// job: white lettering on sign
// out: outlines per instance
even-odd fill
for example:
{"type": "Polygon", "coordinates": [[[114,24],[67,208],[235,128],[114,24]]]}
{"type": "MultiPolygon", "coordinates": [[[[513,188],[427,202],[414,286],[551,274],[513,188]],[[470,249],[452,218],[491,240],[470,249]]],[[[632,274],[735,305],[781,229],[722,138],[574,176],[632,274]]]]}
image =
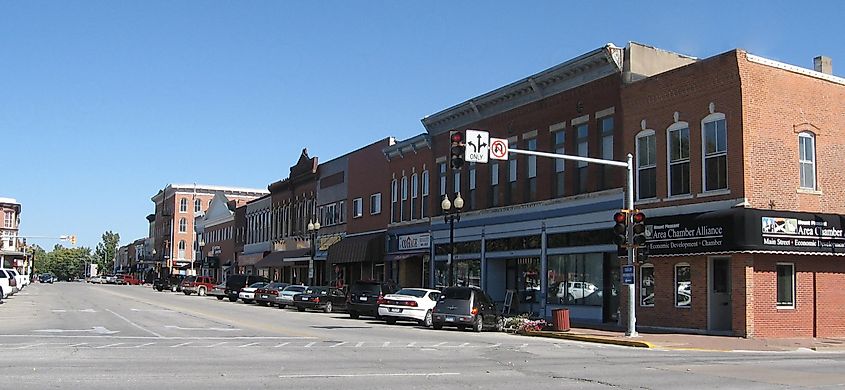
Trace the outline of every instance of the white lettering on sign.
{"type": "Polygon", "coordinates": [[[402,250],[423,249],[430,247],[430,233],[419,233],[421,234],[403,235],[398,236],[398,250],[402,250]]]}
{"type": "Polygon", "coordinates": [[[465,151],[465,162],[487,163],[488,161],[490,139],[489,138],[489,133],[485,131],[475,130],[466,130],[465,151]]]}
{"type": "Polygon", "coordinates": [[[508,160],[508,143],[507,139],[490,138],[490,159],[499,160],[508,160]]]}

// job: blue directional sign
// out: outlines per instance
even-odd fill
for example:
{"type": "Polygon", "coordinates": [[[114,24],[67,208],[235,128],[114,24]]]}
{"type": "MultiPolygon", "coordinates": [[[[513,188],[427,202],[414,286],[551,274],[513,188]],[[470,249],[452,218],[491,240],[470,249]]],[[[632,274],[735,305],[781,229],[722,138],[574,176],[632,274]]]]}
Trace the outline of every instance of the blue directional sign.
{"type": "Polygon", "coordinates": [[[634,284],[635,274],[635,269],[633,265],[622,265],[622,283],[626,285],[630,285],[634,284]]]}

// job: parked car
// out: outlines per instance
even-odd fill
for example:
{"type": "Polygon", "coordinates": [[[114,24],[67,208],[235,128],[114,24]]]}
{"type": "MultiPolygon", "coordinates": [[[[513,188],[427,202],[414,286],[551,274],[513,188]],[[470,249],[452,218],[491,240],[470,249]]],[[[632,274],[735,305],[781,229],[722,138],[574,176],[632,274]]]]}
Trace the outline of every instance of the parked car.
{"type": "Polygon", "coordinates": [[[378,308],[380,300],[383,299],[384,295],[395,293],[398,289],[396,285],[388,282],[368,281],[356,281],[350,286],[347,307],[348,312],[351,318],[357,318],[361,315],[373,316],[379,318],[378,308]]]}
{"type": "Polygon", "coordinates": [[[219,300],[223,300],[226,296],[226,287],[225,283],[221,283],[221,284],[216,285],[211,289],[207,292],[207,295],[216,297],[219,300]]]}
{"type": "Polygon", "coordinates": [[[42,283],[48,283],[53,284],[56,279],[56,278],[53,274],[49,273],[44,273],[39,276],[39,282],[42,283]]]}
{"type": "Polygon", "coordinates": [[[16,281],[17,287],[19,291],[23,289],[23,288],[26,284],[25,281],[25,277],[17,272],[14,268],[10,268],[5,270],[7,273],[12,275],[16,281]]]}
{"type": "Polygon", "coordinates": [[[141,284],[141,280],[131,275],[119,275],[117,280],[117,284],[126,285],[139,285],[141,284]]]}
{"type": "Polygon", "coordinates": [[[474,331],[479,332],[488,327],[501,331],[502,325],[501,318],[491,298],[478,287],[449,287],[443,291],[433,311],[433,318],[432,327],[439,330],[444,326],[456,327],[461,330],[471,326],[474,331]]]}
{"type": "Polygon", "coordinates": [[[187,276],[181,283],[181,290],[186,295],[190,295],[195,293],[200,296],[205,296],[214,286],[216,282],[214,279],[208,276],[187,276]]]}
{"type": "Polygon", "coordinates": [[[165,290],[169,290],[172,292],[176,292],[181,291],[180,285],[182,278],[176,275],[168,277],[165,276],[154,279],[153,284],[153,289],[160,292],[165,290]]]}
{"type": "Polygon", "coordinates": [[[243,303],[249,304],[254,302],[255,296],[255,291],[258,289],[268,285],[268,282],[256,282],[246,287],[241,289],[238,294],[238,298],[242,300],[243,303]]]}
{"type": "Polygon", "coordinates": [[[307,286],[299,285],[289,285],[280,291],[276,299],[276,303],[280,309],[284,309],[288,305],[293,305],[295,295],[302,293],[307,289],[307,286]]]}
{"type": "Polygon", "coordinates": [[[393,294],[385,295],[382,302],[378,305],[378,314],[389,324],[393,324],[398,320],[417,322],[422,325],[428,327],[432,326],[432,310],[435,306],[440,296],[440,291],[436,290],[419,288],[404,288],[393,294]]]}
{"type": "Polygon", "coordinates": [[[319,287],[309,287],[302,293],[294,296],[294,305],[298,311],[303,312],[308,309],[315,310],[319,310],[328,313],[338,309],[342,310],[346,308],[346,296],[342,290],[334,287],[324,286],[319,287]]]}
{"type": "Polygon", "coordinates": [[[0,298],[7,298],[13,294],[13,290],[16,285],[16,280],[11,276],[4,269],[0,269],[0,298]]]}
{"type": "Polygon", "coordinates": [[[263,287],[260,288],[255,291],[255,302],[260,305],[267,306],[267,305],[272,306],[276,303],[276,298],[280,290],[283,289],[289,285],[288,283],[276,282],[272,282],[263,287]]]}
{"type": "Polygon", "coordinates": [[[93,275],[95,276],[90,276],[87,280],[88,283],[97,284],[103,284],[106,282],[104,277],[99,275],[93,275]]]}
{"type": "Polygon", "coordinates": [[[263,276],[251,275],[229,275],[227,279],[225,293],[227,298],[232,302],[236,302],[239,298],[239,294],[240,290],[251,285],[252,284],[258,282],[269,282],[269,280],[263,276]]]}
{"type": "Polygon", "coordinates": [[[105,278],[105,283],[108,284],[117,284],[118,277],[115,275],[106,275],[105,278]]]}

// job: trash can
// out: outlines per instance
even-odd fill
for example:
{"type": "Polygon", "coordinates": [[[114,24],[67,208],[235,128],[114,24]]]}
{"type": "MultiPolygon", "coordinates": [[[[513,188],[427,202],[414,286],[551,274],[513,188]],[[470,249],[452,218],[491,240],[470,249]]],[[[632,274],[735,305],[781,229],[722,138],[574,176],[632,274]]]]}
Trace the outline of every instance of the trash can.
{"type": "Polygon", "coordinates": [[[570,331],[570,326],[569,309],[564,308],[562,309],[558,309],[552,310],[553,327],[555,331],[570,331]]]}

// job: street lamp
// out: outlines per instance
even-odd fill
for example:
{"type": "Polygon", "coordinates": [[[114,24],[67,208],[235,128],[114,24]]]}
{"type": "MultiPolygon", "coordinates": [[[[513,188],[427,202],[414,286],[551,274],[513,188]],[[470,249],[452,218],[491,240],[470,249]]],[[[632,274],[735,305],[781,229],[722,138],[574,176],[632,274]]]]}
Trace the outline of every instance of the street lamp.
{"type": "Polygon", "coordinates": [[[310,236],[311,244],[311,255],[309,261],[309,269],[308,274],[309,282],[309,286],[312,286],[314,283],[314,263],[316,251],[316,240],[318,231],[321,227],[319,221],[309,221],[307,228],[308,232],[310,236]]]}
{"type": "Polygon", "coordinates": [[[454,243],[454,223],[460,221],[461,212],[465,202],[458,191],[454,203],[454,207],[447,194],[446,196],[445,194],[441,203],[441,207],[444,213],[444,221],[450,224],[450,235],[448,261],[448,285],[456,285],[454,275],[454,258],[455,254],[454,243]]]}
{"type": "MultiPolygon", "coordinates": [[[[204,240],[204,238],[200,238],[200,240],[198,244],[200,251],[199,256],[196,256],[195,262],[197,260],[202,260],[205,264],[205,258],[204,260],[205,255],[204,250],[206,243],[204,240]]],[[[194,264],[192,261],[192,272],[195,276],[197,274],[196,273],[194,269],[194,264]]],[[[203,268],[203,272],[205,275],[206,269],[205,271],[206,266],[204,265],[203,268]]]]}

